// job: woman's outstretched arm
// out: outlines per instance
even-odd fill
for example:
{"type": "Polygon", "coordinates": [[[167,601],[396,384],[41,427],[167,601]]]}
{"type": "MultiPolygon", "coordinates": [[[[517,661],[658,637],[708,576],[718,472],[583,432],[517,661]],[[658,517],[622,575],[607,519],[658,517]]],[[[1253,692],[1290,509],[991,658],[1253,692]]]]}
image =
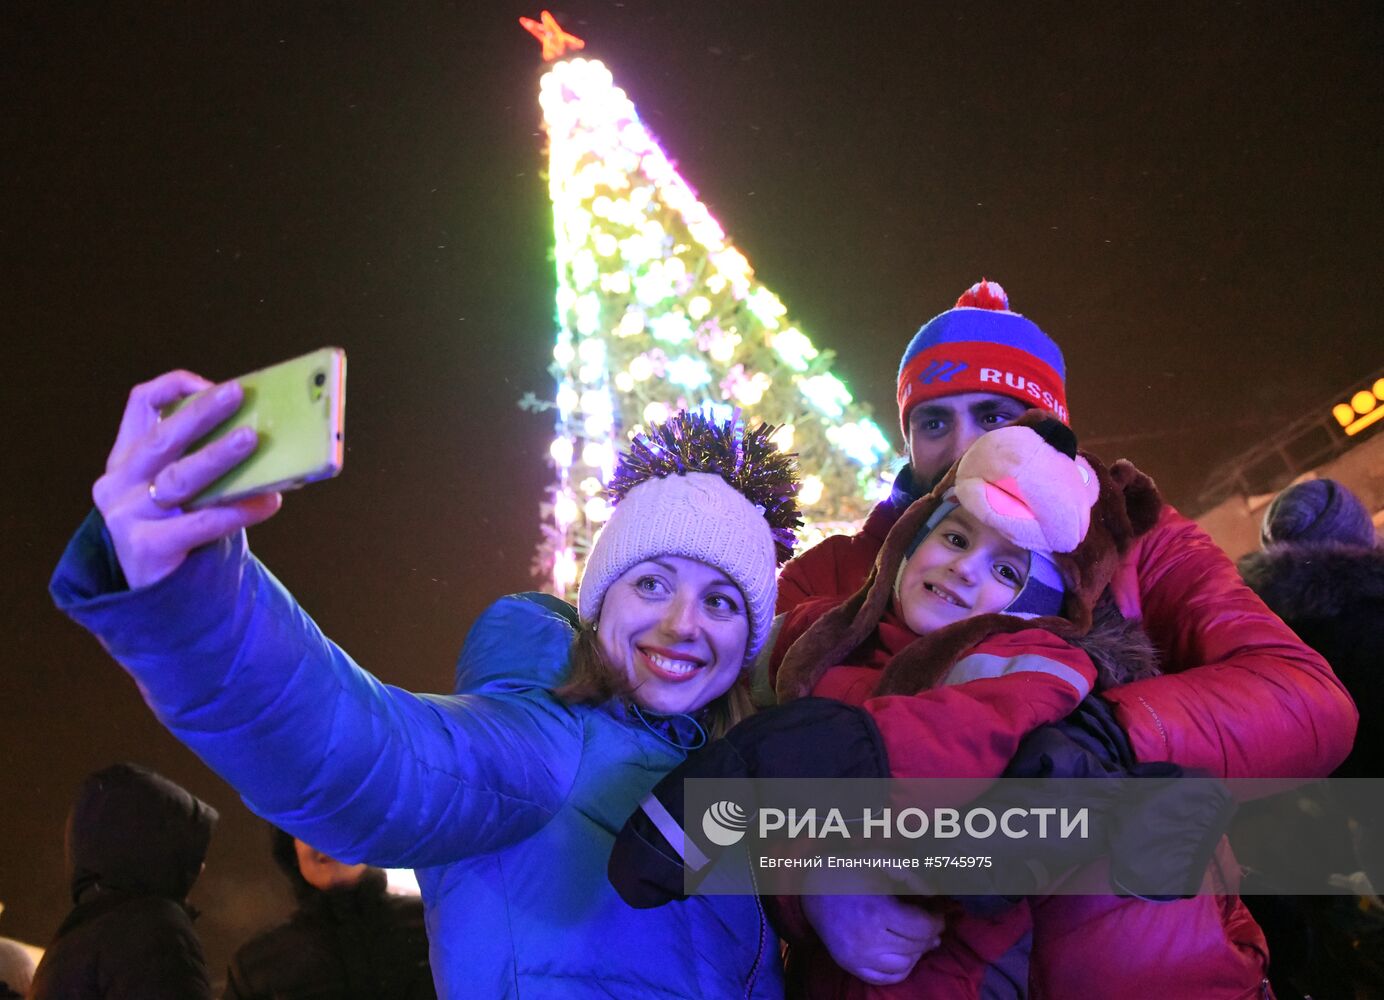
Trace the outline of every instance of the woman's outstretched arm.
{"type": "Polygon", "coordinates": [[[494,605],[472,635],[480,649],[492,633],[505,636],[508,659],[472,655],[473,692],[449,697],[420,697],[380,683],[325,637],[277,580],[247,550],[242,527],[277,511],[277,499],[252,501],[187,513],[169,505],[171,497],[186,498],[240,460],[244,446],[221,442],[181,459],[183,449],[234,410],[238,395],[210,393],[167,419],[158,419],[159,408],[208,383],[175,371],[133,391],[107,469],[93,490],[99,505],[68,548],[51,584],[57,605],[94,633],[135,679],[147,701],[163,723],[233,785],[255,811],[338,858],[415,867],[494,849],[537,829],[564,798],[581,755],[581,721],[546,693],[565,668],[571,628],[559,615],[519,598],[494,605]]]}

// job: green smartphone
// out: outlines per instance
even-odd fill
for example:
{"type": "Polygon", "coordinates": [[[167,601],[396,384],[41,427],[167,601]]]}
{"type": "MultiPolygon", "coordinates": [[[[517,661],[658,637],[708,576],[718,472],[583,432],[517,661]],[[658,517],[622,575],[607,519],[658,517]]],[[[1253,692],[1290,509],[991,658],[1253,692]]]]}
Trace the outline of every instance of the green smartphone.
{"type": "MultiPolygon", "coordinates": [[[[343,349],[327,347],[237,378],[245,393],[237,412],[190,448],[196,450],[238,428],[248,426],[256,431],[260,442],[255,452],[182,506],[188,510],[263,493],[289,490],[339,474],[344,461],[345,355],[343,349]]],[[[186,404],[197,395],[193,395],[164,410],[165,417],[186,404]]]]}

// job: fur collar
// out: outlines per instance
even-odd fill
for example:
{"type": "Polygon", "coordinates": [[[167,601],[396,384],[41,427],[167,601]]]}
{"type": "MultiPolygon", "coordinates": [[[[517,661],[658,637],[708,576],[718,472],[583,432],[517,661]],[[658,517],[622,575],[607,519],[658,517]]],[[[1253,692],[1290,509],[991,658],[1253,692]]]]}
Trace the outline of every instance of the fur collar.
{"type": "Polygon", "coordinates": [[[1279,543],[1241,558],[1237,565],[1244,580],[1276,614],[1286,619],[1331,618],[1340,616],[1363,604],[1384,601],[1384,548],[1371,549],[1334,543],[1279,543]]]}
{"type": "Polygon", "coordinates": [[[1139,622],[1124,618],[1108,589],[1101,597],[1093,611],[1091,629],[1084,634],[1068,637],[1069,644],[1085,652],[1097,670],[1096,692],[1161,674],[1159,656],[1152,641],[1139,622]]]}

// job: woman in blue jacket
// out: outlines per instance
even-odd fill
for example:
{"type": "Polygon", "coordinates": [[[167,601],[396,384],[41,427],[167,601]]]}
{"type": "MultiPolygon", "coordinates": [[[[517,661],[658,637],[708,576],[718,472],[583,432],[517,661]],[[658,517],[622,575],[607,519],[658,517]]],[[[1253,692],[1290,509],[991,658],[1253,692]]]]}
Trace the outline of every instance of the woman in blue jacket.
{"type": "Polygon", "coordinates": [[[185,512],[178,506],[254,450],[254,434],[231,435],[183,457],[183,452],[240,405],[240,387],[229,382],[160,421],[161,408],[211,384],[187,372],[172,372],[133,391],[105,472],[93,489],[97,508],[73,539],[51,583],[58,606],[94,633],[133,677],[161,722],[236,788],[259,815],[337,858],[416,869],[426,905],[432,967],[445,997],[768,997],[782,994],[777,945],[753,896],[701,896],[658,910],[633,911],[609,887],[605,867],[616,831],[662,775],[744,713],[747,701],[738,677],[770,635],[777,568],[798,522],[790,461],[768,445],[767,433],[682,415],[635,444],[609,488],[618,505],[590,554],[579,594],[579,612],[549,596],[504,597],[485,611],[464,641],[453,695],[416,695],[384,685],[331,643],[247,548],[243,530],[278,511],[277,495],[185,512]]]}

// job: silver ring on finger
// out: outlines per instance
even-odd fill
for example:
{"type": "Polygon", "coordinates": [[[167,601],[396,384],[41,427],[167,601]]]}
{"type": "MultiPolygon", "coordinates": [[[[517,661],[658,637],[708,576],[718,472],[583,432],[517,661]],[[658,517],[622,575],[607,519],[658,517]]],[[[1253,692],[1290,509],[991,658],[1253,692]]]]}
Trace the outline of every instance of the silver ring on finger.
{"type": "Polygon", "coordinates": [[[162,509],[166,509],[165,505],[160,500],[157,494],[157,486],[156,481],[151,481],[148,485],[147,490],[150,501],[157,507],[162,509]]]}

